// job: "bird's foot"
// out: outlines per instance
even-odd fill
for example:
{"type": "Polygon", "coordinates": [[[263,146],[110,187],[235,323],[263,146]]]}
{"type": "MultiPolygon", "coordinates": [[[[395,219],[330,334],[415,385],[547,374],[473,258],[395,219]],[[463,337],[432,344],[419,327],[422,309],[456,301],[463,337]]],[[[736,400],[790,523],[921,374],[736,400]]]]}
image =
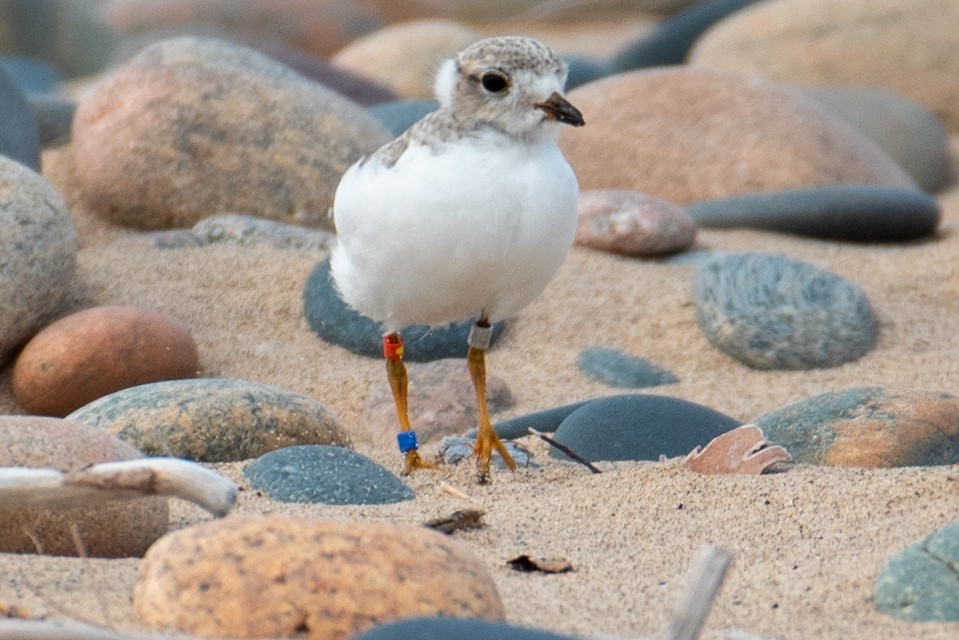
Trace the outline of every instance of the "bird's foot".
{"type": "Polygon", "coordinates": [[[410,450],[405,453],[405,462],[403,475],[408,475],[418,469],[437,469],[439,466],[422,458],[417,450],[410,450]]]}
{"type": "Polygon", "coordinates": [[[474,450],[477,457],[477,479],[479,484],[487,484],[491,483],[490,463],[494,450],[498,452],[509,469],[515,471],[517,467],[516,463],[495,431],[491,427],[479,429],[474,450]]]}

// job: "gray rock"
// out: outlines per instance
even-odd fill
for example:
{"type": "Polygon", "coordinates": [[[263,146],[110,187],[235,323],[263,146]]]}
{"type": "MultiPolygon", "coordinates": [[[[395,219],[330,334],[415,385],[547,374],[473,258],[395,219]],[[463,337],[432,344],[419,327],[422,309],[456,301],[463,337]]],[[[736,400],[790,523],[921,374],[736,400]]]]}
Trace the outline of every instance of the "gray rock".
{"type": "Polygon", "coordinates": [[[250,464],[244,472],[254,488],[264,490],[273,499],[284,502],[314,503],[348,505],[386,504],[414,499],[415,495],[401,480],[380,465],[363,455],[342,447],[318,445],[302,445],[279,449],[265,454],[250,464]]]}
{"type": "Polygon", "coordinates": [[[255,51],[228,42],[194,38],[176,38],[151,45],[95,85],[80,102],[73,125],[73,147],[77,166],[76,196],[96,212],[115,223],[151,230],[190,226],[211,215],[227,213],[251,214],[284,222],[332,229],[332,220],[328,214],[339,179],[351,163],[390,140],[389,132],[357,104],[255,51]]]}
{"type": "Polygon", "coordinates": [[[68,416],[69,420],[106,430],[150,455],[182,457],[205,462],[223,462],[250,459],[279,448],[303,444],[327,444],[350,446],[351,440],[338,421],[324,406],[305,396],[281,388],[239,380],[209,378],[169,381],[142,385],[111,394],[82,407],[68,416]]]}
{"type": "Polygon", "coordinates": [[[0,363],[6,361],[19,346],[58,312],[72,290],[77,250],[77,232],[63,199],[45,179],[23,165],[0,155],[0,363]]]}
{"type": "MultiPolygon", "coordinates": [[[[438,451],[445,465],[454,465],[468,459],[475,459],[474,454],[476,439],[474,430],[471,435],[461,436],[445,436],[440,442],[438,451]]],[[[538,465],[532,461],[532,455],[530,451],[509,440],[504,440],[503,444],[519,469],[538,465]]],[[[491,460],[492,466],[502,470],[507,468],[505,463],[498,451],[493,450],[491,460]]]]}
{"type": "Polygon", "coordinates": [[[707,262],[698,269],[693,290],[698,326],[714,346],[743,363],[758,369],[809,369],[835,366],[856,359],[869,351],[876,339],[876,322],[868,299],[858,287],[844,278],[805,262],[782,256],[757,253],[753,254],[732,254],[707,262]]]}
{"type": "Polygon", "coordinates": [[[39,140],[41,147],[45,149],[61,146],[70,142],[72,122],[76,109],[76,104],[72,101],[48,95],[30,95],[28,99],[29,104],[34,113],[37,123],[39,134],[39,140]]]}
{"type": "Polygon", "coordinates": [[[878,610],[897,618],[908,621],[959,621],[959,577],[956,572],[959,565],[959,523],[952,523],[914,545],[908,547],[892,558],[878,575],[873,588],[873,600],[878,610]]]}
{"type": "Polygon", "coordinates": [[[246,245],[267,242],[278,248],[323,250],[328,249],[335,243],[335,234],[326,231],[309,229],[301,226],[283,223],[254,216],[231,214],[209,217],[194,225],[192,231],[204,244],[223,243],[246,245]]]}
{"type": "Polygon", "coordinates": [[[589,377],[608,386],[619,388],[643,388],[675,383],[679,380],[669,371],[657,366],[642,358],[629,355],[618,349],[598,346],[585,349],[580,353],[577,363],[580,370],[589,377]]]}
{"type": "Polygon", "coordinates": [[[0,119],[4,123],[0,129],[0,155],[10,158],[38,172],[40,171],[40,143],[37,123],[24,94],[3,66],[0,66],[0,119]]]}
{"type": "Polygon", "coordinates": [[[413,124],[421,119],[426,115],[438,109],[439,105],[437,101],[429,99],[430,100],[402,100],[383,103],[368,107],[368,111],[375,117],[395,136],[399,136],[413,124]]]}

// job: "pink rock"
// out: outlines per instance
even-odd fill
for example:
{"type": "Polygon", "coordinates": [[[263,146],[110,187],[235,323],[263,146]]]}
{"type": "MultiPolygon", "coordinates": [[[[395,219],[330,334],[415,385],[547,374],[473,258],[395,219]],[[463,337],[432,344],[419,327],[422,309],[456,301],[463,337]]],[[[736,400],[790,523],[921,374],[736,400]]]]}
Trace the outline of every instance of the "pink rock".
{"type": "Polygon", "coordinates": [[[773,445],[765,440],[762,430],[756,425],[746,424],[712,439],[705,447],[697,447],[686,458],[687,467],[700,474],[760,474],[773,464],[790,461],[790,456],[783,447],[773,445]]]}
{"type": "Polygon", "coordinates": [[[697,229],[695,223],[682,207],[652,196],[625,190],[589,190],[581,193],[579,200],[579,222],[575,242],[580,245],[612,252],[636,256],[657,256],[684,250],[692,245],[695,240],[697,229]]]}

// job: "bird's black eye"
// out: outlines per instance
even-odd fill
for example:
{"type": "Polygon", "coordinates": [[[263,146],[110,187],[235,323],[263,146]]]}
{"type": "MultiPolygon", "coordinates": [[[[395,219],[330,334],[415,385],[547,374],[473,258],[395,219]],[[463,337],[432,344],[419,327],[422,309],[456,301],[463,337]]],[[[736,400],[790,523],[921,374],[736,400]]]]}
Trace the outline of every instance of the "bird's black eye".
{"type": "Polygon", "coordinates": [[[487,72],[482,76],[481,81],[483,88],[490,93],[498,94],[506,91],[509,86],[508,79],[503,74],[496,72],[487,72]]]}

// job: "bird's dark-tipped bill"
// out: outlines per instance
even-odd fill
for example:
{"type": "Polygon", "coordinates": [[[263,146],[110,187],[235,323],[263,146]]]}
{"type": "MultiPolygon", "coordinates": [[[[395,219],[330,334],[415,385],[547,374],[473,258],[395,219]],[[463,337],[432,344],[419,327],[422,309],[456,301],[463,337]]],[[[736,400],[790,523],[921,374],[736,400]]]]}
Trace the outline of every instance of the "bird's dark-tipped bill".
{"type": "Polygon", "coordinates": [[[583,126],[585,122],[580,111],[562,96],[558,92],[554,92],[546,101],[533,105],[544,111],[548,119],[554,120],[574,126],[583,126]]]}

